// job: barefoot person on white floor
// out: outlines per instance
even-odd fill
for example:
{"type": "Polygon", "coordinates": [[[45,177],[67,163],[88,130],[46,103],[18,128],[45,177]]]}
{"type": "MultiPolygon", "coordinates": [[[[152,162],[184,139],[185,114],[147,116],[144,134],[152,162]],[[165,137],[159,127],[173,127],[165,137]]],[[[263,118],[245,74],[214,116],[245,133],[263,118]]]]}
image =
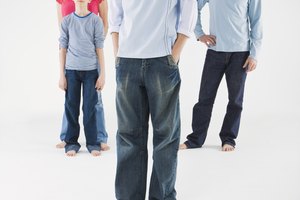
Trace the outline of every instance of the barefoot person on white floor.
{"type": "Polygon", "coordinates": [[[88,10],[88,4],[91,0],[74,0],[75,4],[75,12],[63,18],[61,25],[61,35],[59,39],[60,47],[60,72],[59,87],[63,90],[65,90],[65,113],[68,124],[66,131],[65,142],[66,143],[65,150],[67,156],[75,156],[81,147],[78,142],[80,127],[78,120],[79,116],[81,93],[81,88],[82,86],[83,104],[83,121],[86,140],[86,145],[89,152],[94,156],[100,156],[100,143],[97,139],[96,105],[98,101],[98,97],[97,90],[102,90],[105,82],[105,71],[103,50],[104,36],[104,29],[101,19],[95,14],[88,10]]]}
{"type": "MultiPolygon", "coordinates": [[[[109,150],[110,148],[107,144],[108,135],[105,126],[105,122],[103,105],[102,100],[101,91],[98,91],[98,101],[96,105],[96,109],[97,131],[97,139],[100,143],[101,147],[101,150],[104,151],[109,150]]],[[[88,10],[94,13],[100,17],[103,23],[104,29],[104,34],[106,35],[108,28],[108,24],[107,15],[108,11],[107,0],[91,0],[89,4],[88,5],[88,10]]],[[[57,4],[58,25],[60,27],[62,19],[66,16],[74,12],[75,10],[75,4],[73,0],[56,0],[57,4]]],[[[64,142],[66,134],[66,131],[68,124],[65,113],[64,112],[63,116],[61,132],[60,137],[61,142],[56,145],[57,148],[64,148],[66,143],[64,142]]]]}
{"type": "Polygon", "coordinates": [[[180,145],[180,149],[199,148],[204,144],[207,134],[214,102],[220,82],[224,74],[225,74],[227,84],[229,101],[227,106],[227,110],[220,133],[220,137],[223,151],[233,151],[236,145],[235,140],[238,136],[243,100],[244,88],[247,72],[251,72],[256,68],[258,55],[261,45],[262,36],[261,13],[261,0],[227,0],[217,1],[219,0],[198,0],[198,19],[195,31],[197,39],[207,45],[208,49],[202,75],[199,98],[193,109],[193,113],[192,126],[193,132],[187,136],[187,141],[180,145]],[[203,32],[201,22],[201,10],[206,3],[209,3],[210,19],[210,33],[208,36],[203,32]]]}

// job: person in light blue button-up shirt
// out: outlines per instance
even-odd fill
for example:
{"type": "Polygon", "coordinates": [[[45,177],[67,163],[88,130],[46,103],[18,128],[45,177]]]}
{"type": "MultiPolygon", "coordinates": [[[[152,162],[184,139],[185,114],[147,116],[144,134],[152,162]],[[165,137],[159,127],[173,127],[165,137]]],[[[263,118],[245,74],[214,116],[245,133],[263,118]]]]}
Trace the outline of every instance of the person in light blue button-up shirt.
{"type": "Polygon", "coordinates": [[[151,119],[153,127],[153,165],[149,191],[149,200],[176,199],[175,182],[176,178],[177,156],[180,134],[179,100],[180,78],[178,64],[179,57],[186,40],[193,35],[197,17],[197,0],[110,0],[110,13],[109,20],[116,58],[116,79],[117,83],[116,102],[118,122],[117,143],[117,169],[115,185],[116,198],[120,200],[145,200],[147,177],[148,154],[147,149],[149,115],[151,119]]]}
{"type": "Polygon", "coordinates": [[[202,147],[206,138],[212,110],[218,87],[223,76],[225,73],[227,85],[229,100],[225,117],[220,133],[220,137],[223,151],[233,151],[236,145],[235,140],[238,136],[243,100],[244,88],[247,72],[253,71],[256,67],[261,47],[262,35],[261,4],[261,0],[198,0],[198,18],[195,33],[197,39],[207,45],[208,49],[202,75],[199,99],[193,108],[192,133],[187,136],[187,141],[180,145],[180,149],[197,148],[202,147]],[[209,32],[207,35],[203,30],[201,20],[201,10],[207,2],[209,4],[210,22],[209,32]]]}

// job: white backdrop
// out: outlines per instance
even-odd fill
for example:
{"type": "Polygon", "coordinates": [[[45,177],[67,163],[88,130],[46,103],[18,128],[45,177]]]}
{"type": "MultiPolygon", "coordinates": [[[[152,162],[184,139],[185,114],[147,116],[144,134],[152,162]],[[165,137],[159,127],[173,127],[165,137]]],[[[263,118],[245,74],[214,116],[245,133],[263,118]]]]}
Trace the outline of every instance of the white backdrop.
{"type": "MultiPolygon", "coordinates": [[[[72,159],[66,159],[62,151],[56,150],[54,146],[58,139],[63,109],[64,94],[58,87],[59,70],[58,57],[58,29],[56,13],[56,5],[54,1],[40,1],[28,0],[26,1],[1,1],[0,23],[1,27],[0,36],[0,159],[0,199],[10,200],[21,199],[79,199],[85,197],[92,199],[100,198],[113,199],[113,187],[115,164],[115,148],[116,116],[114,100],[115,96],[115,71],[111,39],[109,35],[105,42],[106,74],[106,85],[102,95],[104,104],[107,127],[110,134],[110,143],[112,150],[99,158],[91,158],[87,153],[72,159]],[[101,171],[101,175],[97,175],[97,170],[101,171]],[[100,177],[96,181],[93,176],[100,177]],[[90,168],[96,170],[91,173],[90,168]],[[91,188],[84,185],[91,184],[91,188]],[[75,167],[77,171],[71,171],[75,167]]],[[[300,200],[300,170],[300,124],[300,77],[299,52],[300,40],[300,0],[264,0],[263,5],[263,17],[264,31],[263,48],[257,69],[248,76],[246,85],[243,115],[237,151],[231,154],[223,154],[215,150],[219,144],[218,134],[226,108],[227,92],[224,79],[220,87],[213,113],[206,149],[180,152],[177,183],[178,199],[191,200],[205,199],[212,200],[221,198],[225,199],[300,200]]],[[[201,74],[206,51],[206,47],[193,39],[188,41],[181,58],[180,65],[182,83],[181,98],[182,142],[191,129],[192,107],[197,100],[201,74]]],[[[204,13],[205,29],[207,30],[208,10],[206,6],[204,13]]]]}

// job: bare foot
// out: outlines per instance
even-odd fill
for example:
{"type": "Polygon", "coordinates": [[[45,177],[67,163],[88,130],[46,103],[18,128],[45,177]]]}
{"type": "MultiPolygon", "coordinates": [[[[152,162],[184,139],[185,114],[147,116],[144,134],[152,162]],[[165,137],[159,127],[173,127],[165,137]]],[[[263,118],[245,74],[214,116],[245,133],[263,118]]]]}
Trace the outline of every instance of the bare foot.
{"type": "Polygon", "coordinates": [[[226,151],[226,152],[230,151],[234,151],[235,147],[232,146],[228,144],[224,144],[222,147],[222,151],[226,151]]]}
{"type": "Polygon", "coordinates": [[[70,157],[74,157],[76,155],[76,151],[75,150],[71,150],[67,152],[66,155],[70,157]]]}
{"type": "Polygon", "coordinates": [[[101,152],[96,150],[92,150],[94,151],[91,151],[91,154],[96,157],[101,155],[101,152]]]}
{"type": "Polygon", "coordinates": [[[63,141],[59,143],[56,145],[56,148],[60,148],[60,149],[65,147],[66,143],[63,141]]]}
{"type": "Polygon", "coordinates": [[[187,145],[183,143],[184,144],[180,144],[179,147],[179,149],[182,150],[188,149],[187,145]]]}
{"type": "Polygon", "coordinates": [[[106,151],[110,150],[110,147],[105,143],[101,143],[100,147],[101,145],[101,148],[102,151],[106,151]]]}

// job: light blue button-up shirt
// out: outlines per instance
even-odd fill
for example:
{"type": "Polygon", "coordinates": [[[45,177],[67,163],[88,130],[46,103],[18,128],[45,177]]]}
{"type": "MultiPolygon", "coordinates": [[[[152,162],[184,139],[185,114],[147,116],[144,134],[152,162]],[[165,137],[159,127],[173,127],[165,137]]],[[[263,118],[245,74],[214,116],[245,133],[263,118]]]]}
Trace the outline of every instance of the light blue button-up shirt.
{"type": "Polygon", "coordinates": [[[261,0],[198,0],[198,18],[195,30],[196,37],[198,38],[206,33],[202,30],[201,19],[201,11],[205,4],[209,2],[210,22],[210,35],[216,35],[216,45],[208,48],[216,51],[231,52],[250,51],[250,57],[251,57],[257,60],[258,55],[261,48],[262,33],[261,6],[261,0]]]}
{"type": "Polygon", "coordinates": [[[177,33],[183,34],[189,37],[193,35],[194,29],[197,19],[197,0],[110,0],[110,11],[109,16],[110,32],[119,32],[119,47],[117,56],[131,58],[151,58],[160,57],[171,54],[173,45],[177,37],[177,33]]]}

